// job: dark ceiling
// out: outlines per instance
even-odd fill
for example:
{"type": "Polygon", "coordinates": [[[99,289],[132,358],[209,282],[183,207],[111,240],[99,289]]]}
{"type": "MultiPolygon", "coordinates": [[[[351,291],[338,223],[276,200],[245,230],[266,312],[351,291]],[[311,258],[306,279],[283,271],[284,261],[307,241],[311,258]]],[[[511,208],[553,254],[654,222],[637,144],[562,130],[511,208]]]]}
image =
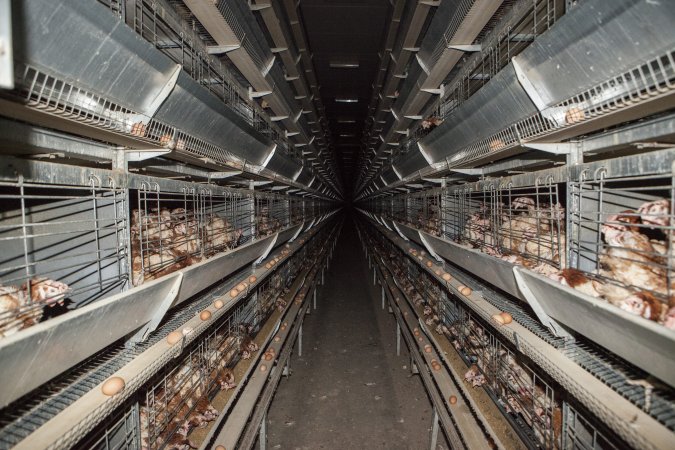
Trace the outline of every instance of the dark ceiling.
{"type": "Polygon", "coordinates": [[[386,27],[391,15],[391,6],[389,0],[301,0],[300,8],[319,85],[336,157],[347,194],[351,192],[355,180],[357,169],[356,165],[369,102],[372,97],[373,85],[379,65],[379,52],[383,49],[386,27]],[[330,63],[358,63],[358,68],[332,68],[330,63]],[[358,98],[358,103],[338,103],[335,98],[358,98]]]}

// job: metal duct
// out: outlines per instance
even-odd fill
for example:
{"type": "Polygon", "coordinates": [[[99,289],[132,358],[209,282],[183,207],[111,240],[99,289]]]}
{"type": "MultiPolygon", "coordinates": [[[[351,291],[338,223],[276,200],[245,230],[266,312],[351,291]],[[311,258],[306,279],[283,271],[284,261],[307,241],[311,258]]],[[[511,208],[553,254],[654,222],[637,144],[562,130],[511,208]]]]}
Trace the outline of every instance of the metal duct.
{"type": "Polygon", "coordinates": [[[311,170],[307,167],[303,167],[302,170],[296,180],[296,182],[304,186],[308,186],[313,177],[313,174],[311,170]]]}
{"type": "Polygon", "coordinates": [[[392,168],[386,170],[382,172],[381,177],[384,182],[385,180],[385,182],[387,186],[395,182],[398,182],[399,180],[398,176],[397,176],[392,167],[392,168]]]}

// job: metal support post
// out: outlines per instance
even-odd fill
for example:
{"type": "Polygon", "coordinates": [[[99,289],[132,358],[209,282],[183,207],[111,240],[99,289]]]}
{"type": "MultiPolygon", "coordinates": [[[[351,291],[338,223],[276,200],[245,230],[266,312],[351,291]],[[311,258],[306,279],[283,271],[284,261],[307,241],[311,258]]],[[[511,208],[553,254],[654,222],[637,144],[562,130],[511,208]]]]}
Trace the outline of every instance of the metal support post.
{"type": "Polygon", "coordinates": [[[302,325],[300,325],[298,333],[298,356],[301,357],[302,355],[302,345],[303,329],[302,325]]]}
{"type": "Polygon", "coordinates": [[[438,413],[436,408],[434,406],[434,412],[432,422],[431,436],[430,443],[430,450],[435,450],[437,446],[438,435],[439,427],[439,418],[438,413]]]}
{"type": "Polygon", "coordinates": [[[385,305],[385,293],[384,286],[382,286],[381,291],[382,297],[381,302],[381,306],[384,311],[385,305]]]}
{"type": "Polygon", "coordinates": [[[260,450],[265,450],[266,448],[266,429],[267,411],[263,416],[259,432],[259,446],[260,450]]]}
{"type": "Polygon", "coordinates": [[[401,328],[399,323],[397,321],[396,340],[396,355],[400,357],[401,343],[401,328]]]}
{"type": "Polygon", "coordinates": [[[315,311],[317,307],[317,291],[316,287],[315,287],[313,295],[313,307],[315,311]]]}

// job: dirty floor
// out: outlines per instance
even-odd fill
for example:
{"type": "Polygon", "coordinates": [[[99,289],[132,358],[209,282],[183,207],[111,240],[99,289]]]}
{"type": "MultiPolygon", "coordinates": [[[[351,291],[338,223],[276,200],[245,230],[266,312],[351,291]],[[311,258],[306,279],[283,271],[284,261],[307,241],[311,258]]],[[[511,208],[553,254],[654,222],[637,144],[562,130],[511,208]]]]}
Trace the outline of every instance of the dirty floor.
{"type": "MultiPolygon", "coordinates": [[[[375,287],[351,217],[347,216],[333,259],[318,298],[317,307],[304,321],[302,356],[298,356],[296,345],[291,362],[292,376],[282,379],[268,415],[267,430],[267,449],[428,449],[432,412],[431,404],[418,376],[411,376],[409,355],[403,344],[401,356],[396,356],[395,322],[393,316],[381,308],[381,288],[375,287]]],[[[437,449],[447,448],[441,432],[437,449]]]]}

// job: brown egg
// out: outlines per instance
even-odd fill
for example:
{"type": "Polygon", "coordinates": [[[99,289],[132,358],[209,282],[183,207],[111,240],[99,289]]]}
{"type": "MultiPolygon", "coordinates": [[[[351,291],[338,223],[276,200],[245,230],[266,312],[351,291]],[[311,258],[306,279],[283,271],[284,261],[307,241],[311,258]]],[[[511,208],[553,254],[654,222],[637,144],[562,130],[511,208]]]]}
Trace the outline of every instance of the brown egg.
{"type": "Polygon", "coordinates": [[[183,338],[183,336],[182,332],[178,331],[174,331],[168,334],[166,339],[168,344],[170,345],[174,345],[178,342],[183,338]]]}
{"type": "Polygon", "coordinates": [[[450,281],[452,279],[451,275],[445,272],[442,275],[442,279],[446,281],[450,281]]]}
{"type": "Polygon", "coordinates": [[[421,255],[417,256],[417,257],[419,261],[423,261],[424,259],[425,258],[421,255]]]}
{"type": "Polygon", "coordinates": [[[421,342],[425,341],[424,340],[423,337],[419,336],[421,337],[418,337],[418,341],[421,342]]]}
{"type": "Polygon", "coordinates": [[[206,310],[205,310],[201,312],[199,318],[203,321],[209,320],[210,319],[212,315],[210,311],[206,310]]]}
{"type": "Polygon", "coordinates": [[[235,288],[233,288],[230,292],[229,294],[231,298],[235,298],[238,294],[239,296],[239,291],[235,288]]]}
{"type": "Polygon", "coordinates": [[[242,292],[246,290],[247,286],[244,282],[240,283],[236,286],[236,289],[242,292]]]}
{"type": "Polygon", "coordinates": [[[466,286],[460,286],[459,289],[460,293],[465,296],[469,296],[472,292],[471,288],[470,288],[466,286]]]}
{"type": "Polygon", "coordinates": [[[503,316],[502,316],[499,314],[495,314],[491,316],[494,321],[496,322],[500,325],[504,325],[505,323],[503,316]]]}
{"type": "Polygon", "coordinates": [[[254,275],[253,275],[248,278],[249,283],[253,284],[254,283],[257,281],[257,277],[254,275]]]}
{"type": "Polygon", "coordinates": [[[572,124],[576,123],[585,119],[585,115],[583,110],[579,108],[573,107],[566,111],[565,116],[565,120],[568,124],[572,124]]]}
{"type": "Polygon", "coordinates": [[[403,315],[407,317],[408,313],[409,312],[405,311],[404,310],[403,315]]]}
{"type": "Polygon", "coordinates": [[[269,262],[271,266],[274,266],[276,263],[277,262],[273,259],[269,262]]]}
{"type": "Polygon", "coordinates": [[[274,342],[278,342],[282,339],[278,336],[275,336],[274,338],[274,342]]]}
{"type": "Polygon", "coordinates": [[[265,353],[264,358],[267,361],[271,361],[274,357],[274,355],[270,353],[265,353]]]}
{"type": "Polygon", "coordinates": [[[434,363],[436,364],[432,363],[432,369],[436,371],[442,370],[440,369],[442,368],[441,366],[438,362],[434,363]]]}
{"type": "Polygon", "coordinates": [[[507,312],[501,312],[500,315],[503,319],[503,323],[505,324],[509,324],[511,323],[513,319],[511,314],[507,312]]]}
{"type": "Polygon", "coordinates": [[[432,348],[431,345],[428,344],[424,346],[424,350],[426,353],[430,353],[432,352],[432,348]]]}
{"type": "Polygon", "coordinates": [[[418,328],[414,328],[413,330],[413,334],[416,336],[419,336],[420,334],[420,332],[418,328]]]}
{"type": "Polygon", "coordinates": [[[226,448],[225,447],[221,445],[217,445],[214,450],[226,450],[226,448]]]}
{"type": "Polygon", "coordinates": [[[266,372],[267,370],[267,366],[263,364],[260,367],[260,371],[262,372],[266,372]]]}
{"type": "Polygon", "coordinates": [[[283,324],[284,327],[287,327],[288,325],[287,321],[286,323],[285,321],[283,324]]]}
{"type": "Polygon", "coordinates": [[[220,309],[224,306],[224,302],[221,300],[219,299],[215,301],[213,305],[216,309],[220,309]]]}
{"type": "Polygon", "coordinates": [[[449,402],[452,406],[453,405],[457,403],[457,397],[453,395],[449,397],[449,402]]]}
{"type": "Polygon", "coordinates": [[[272,268],[272,263],[271,265],[269,261],[268,263],[265,264],[265,268],[270,269],[272,268]]]}
{"type": "Polygon", "coordinates": [[[115,395],[124,390],[125,386],[125,382],[123,378],[115,376],[108,378],[104,383],[101,388],[102,393],[107,396],[111,396],[115,395]]]}
{"type": "Polygon", "coordinates": [[[442,271],[440,269],[436,269],[434,273],[435,273],[436,276],[440,276],[442,275],[442,271]]]}
{"type": "Polygon", "coordinates": [[[268,354],[269,353],[273,355],[276,353],[275,349],[272,347],[271,346],[268,350],[268,354]]]}
{"type": "Polygon", "coordinates": [[[427,267],[431,268],[433,266],[433,262],[431,261],[427,261],[426,264],[427,267]]]}
{"type": "Polygon", "coordinates": [[[280,328],[281,331],[285,331],[286,330],[286,326],[282,325],[280,328]]]}

